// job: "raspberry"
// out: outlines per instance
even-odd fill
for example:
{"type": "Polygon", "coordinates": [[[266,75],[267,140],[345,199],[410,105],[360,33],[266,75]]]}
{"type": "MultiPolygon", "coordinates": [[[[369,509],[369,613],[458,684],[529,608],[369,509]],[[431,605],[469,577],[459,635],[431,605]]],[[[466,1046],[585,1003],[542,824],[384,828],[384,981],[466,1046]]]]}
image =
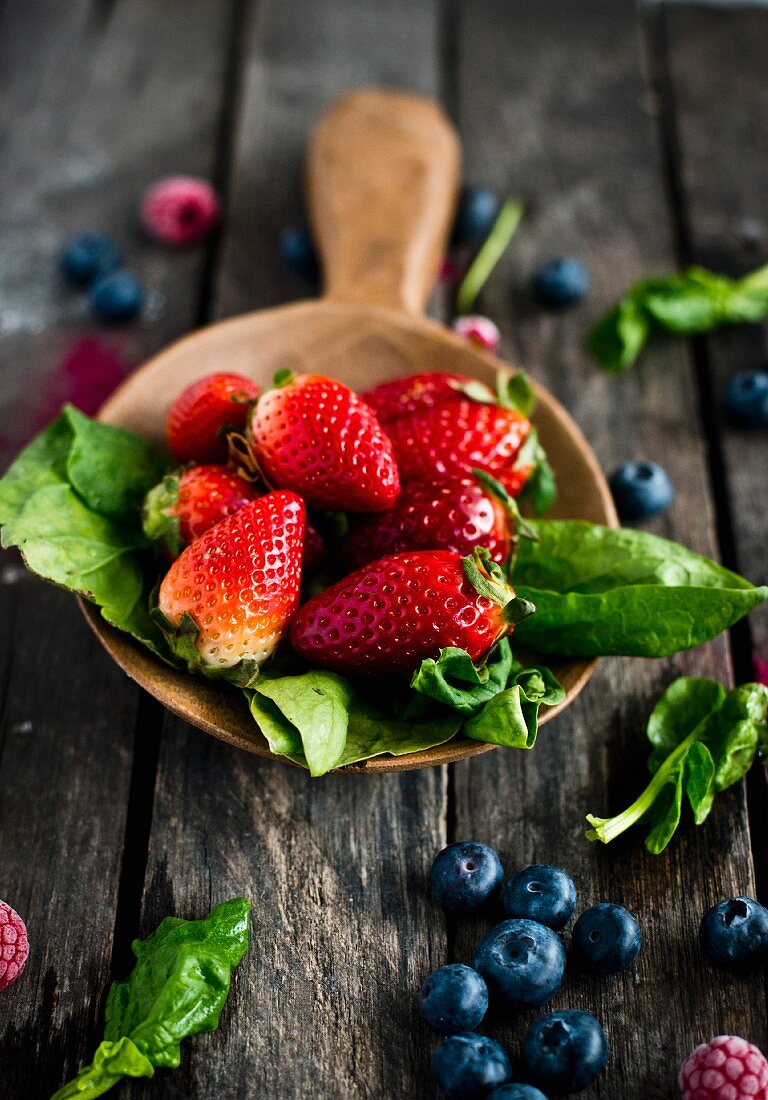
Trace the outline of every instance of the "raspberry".
{"type": "Polygon", "coordinates": [[[211,185],[206,180],[182,176],[163,179],[150,188],[143,197],[140,212],[142,223],[149,235],[159,242],[168,245],[186,245],[200,240],[208,234],[216,223],[219,213],[218,199],[211,185]]]}
{"type": "Polygon", "coordinates": [[[768,1100],[768,1063],[760,1051],[745,1039],[735,1036],[718,1036],[706,1044],[699,1045],[684,1062],[680,1070],[678,1081],[683,1100],[768,1100]]]}
{"type": "Polygon", "coordinates": [[[475,316],[460,316],[455,319],[452,326],[454,332],[472,344],[492,353],[498,349],[500,341],[500,334],[496,325],[488,318],[479,315],[475,316]]]}
{"type": "Polygon", "coordinates": [[[19,977],[25,966],[29,952],[29,944],[25,925],[18,913],[5,902],[0,900],[0,990],[4,989],[19,977]]]}

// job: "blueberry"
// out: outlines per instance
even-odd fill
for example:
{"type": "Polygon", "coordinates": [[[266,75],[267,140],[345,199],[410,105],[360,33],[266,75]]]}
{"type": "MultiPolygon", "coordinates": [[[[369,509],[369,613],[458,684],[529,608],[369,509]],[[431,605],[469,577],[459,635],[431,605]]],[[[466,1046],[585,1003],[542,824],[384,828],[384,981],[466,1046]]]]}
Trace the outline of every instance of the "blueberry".
{"type": "Polygon", "coordinates": [[[93,287],[91,301],[93,312],[102,319],[111,322],[121,322],[133,319],[140,311],[144,301],[144,291],[138,278],[129,271],[121,270],[101,277],[93,287]]]}
{"type": "Polygon", "coordinates": [[[717,904],[705,914],[700,926],[700,941],[703,949],[713,962],[723,966],[736,967],[755,961],[768,950],[768,910],[755,900],[745,897],[737,897],[717,904]]]}
{"type": "Polygon", "coordinates": [[[496,1087],[509,1081],[512,1075],[510,1062],[506,1053],[499,1044],[483,1036],[470,1032],[452,1036],[442,1041],[434,1051],[432,1059],[432,1073],[439,1086],[450,1100],[472,1100],[485,1097],[496,1087]]]}
{"type": "Polygon", "coordinates": [[[543,264],[536,272],[534,278],[534,291],[538,300],[542,305],[552,308],[562,308],[574,305],[582,301],[587,295],[591,281],[589,274],[581,262],[573,258],[555,258],[543,264]]]}
{"type": "Polygon", "coordinates": [[[467,185],[462,188],[458,201],[451,239],[451,243],[458,246],[475,243],[489,234],[499,213],[500,203],[498,196],[490,188],[474,185],[467,185]]]}
{"type": "Polygon", "coordinates": [[[302,226],[292,226],[283,230],[280,236],[280,251],[283,259],[288,267],[303,278],[313,281],[318,279],[320,269],[318,257],[312,237],[309,231],[302,226]]]}
{"type": "Polygon", "coordinates": [[[583,968],[597,974],[614,974],[626,970],[636,959],[642,944],[642,937],[639,926],[633,916],[622,906],[606,903],[599,903],[584,911],[574,925],[571,944],[575,958],[583,968]]]}
{"type": "Polygon", "coordinates": [[[523,1039],[522,1060],[526,1076],[538,1085],[569,1093],[582,1091],[588,1087],[605,1065],[608,1055],[606,1036],[598,1021],[590,1014],[576,1010],[562,1010],[544,1015],[529,1028],[523,1039]]]}
{"type": "Polygon", "coordinates": [[[526,867],[512,875],[504,887],[502,902],[506,915],[511,918],[527,918],[538,921],[557,931],[565,925],[573,913],[576,901],[576,894],[573,881],[563,870],[549,865],[534,865],[526,867]]]}
{"type": "Polygon", "coordinates": [[[510,1083],[502,1086],[496,1089],[488,1096],[487,1100],[547,1100],[547,1097],[537,1088],[531,1085],[519,1083],[510,1083]]]}
{"type": "Polygon", "coordinates": [[[490,990],[514,1005],[537,1006],[549,1000],[559,989],[565,968],[565,954],[563,946],[557,935],[543,924],[530,920],[507,920],[497,925],[488,932],[475,950],[472,966],[485,978],[490,990]]]}
{"type": "Polygon", "coordinates": [[[116,244],[104,234],[89,232],[71,238],[64,247],[60,255],[60,267],[64,275],[73,282],[82,286],[88,285],[100,276],[115,270],[121,263],[121,254],[116,244]]]}
{"type": "Polygon", "coordinates": [[[665,510],[671,503],[674,497],[674,491],[668,476],[663,468],[655,463],[647,461],[630,461],[619,466],[609,477],[609,483],[619,515],[623,519],[639,519],[648,518],[665,510]]]}
{"type": "Polygon", "coordinates": [[[419,1005],[422,1017],[436,1030],[444,1034],[472,1031],[484,1017],[488,1006],[488,991],[485,981],[474,969],[461,964],[451,964],[439,968],[429,975],[420,990],[419,1005]]]}
{"type": "Polygon", "coordinates": [[[497,892],[503,880],[503,870],[496,852],[486,845],[475,842],[459,842],[446,847],[435,858],[430,873],[430,886],[435,900],[445,909],[457,912],[468,912],[478,908],[497,892]]]}
{"type": "Polygon", "coordinates": [[[728,419],[734,426],[744,428],[768,428],[768,371],[749,370],[738,373],[730,381],[725,392],[725,408],[728,419]]]}

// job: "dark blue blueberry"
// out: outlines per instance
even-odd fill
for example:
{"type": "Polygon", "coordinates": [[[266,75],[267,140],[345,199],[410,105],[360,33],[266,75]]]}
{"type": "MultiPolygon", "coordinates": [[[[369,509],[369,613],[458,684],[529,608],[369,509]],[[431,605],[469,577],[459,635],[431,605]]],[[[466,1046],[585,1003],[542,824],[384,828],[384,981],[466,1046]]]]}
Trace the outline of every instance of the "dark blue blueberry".
{"type": "Polygon", "coordinates": [[[446,847],[435,858],[430,873],[430,886],[435,900],[445,909],[457,912],[469,912],[484,904],[500,887],[503,880],[503,870],[496,852],[486,845],[475,842],[459,842],[446,847]]]}
{"type": "Polygon", "coordinates": [[[488,1008],[488,992],[486,984],[481,975],[471,968],[461,964],[450,964],[439,968],[430,974],[420,990],[419,1005],[422,1017],[436,1030],[444,1034],[471,1031],[481,1022],[488,1008]]]}
{"type": "Polygon", "coordinates": [[[547,1100],[547,1097],[537,1088],[531,1085],[519,1083],[511,1083],[494,1090],[488,1097],[487,1100],[547,1100]]]}
{"type": "Polygon", "coordinates": [[[576,1010],[562,1010],[544,1015],[529,1028],[523,1040],[522,1055],[525,1076],[538,1085],[567,1093],[580,1092],[588,1087],[605,1065],[608,1055],[606,1035],[598,1022],[591,1014],[576,1010]]]}
{"type": "Polygon", "coordinates": [[[489,989],[513,1005],[526,1006],[537,1006],[549,1000],[559,989],[565,968],[565,954],[563,946],[557,935],[543,924],[529,920],[507,920],[497,925],[486,934],[474,953],[473,966],[485,979],[489,989]]]}
{"type": "Polygon", "coordinates": [[[470,1032],[452,1036],[442,1041],[434,1051],[432,1059],[432,1071],[434,1078],[449,1100],[480,1100],[498,1086],[509,1081],[512,1075],[510,1062],[506,1053],[499,1044],[483,1036],[470,1032]]]}
{"type": "Polygon", "coordinates": [[[703,949],[713,962],[726,967],[739,967],[756,961],[768,952],[768,910],[755,900],[745,897],[737,897],[717,904],[706,913],[700,925],[700,941],[703,949]]]}
{"type": "Polygon", "coordinates": [[[536,297],[542,305],[552,308],[563,308],[577,304],[584,299],[588,292],[591,280],[588,272],[581,262],[573,258],[554,258],[541,266],[534,275],[534,289],[536,297]]]}
{"type": "Polygon", "coordinates": [[[312,281],[319,279],[319,261],[313,240],[309,231],[301,226],[292,226],[283,230],[280,236],[280,251],[283,259],[288,267],[303,278],[312,281]]]}
{"type": "Polygon", "coordinates": [[[534,865],[526,867],[512,875],[504,887],[502,902],[506,915],[511,918],[527,918],[541,922],[556,931],[563,928],[573,913],[576,902],[576,894],[573,881],[563,870],[549,865],[534,865]]]}
{"type": "Polygon", "coordinates": [[[623,519],[639,519],[648,518],[665,510],[671,503],[674,497],[674,490],[665,470],[657,464],[649,461],[630,461],[619,466],[610,476],[608,480],[619,515],[623,519]]]}
{"type": "Polygon", "coordinates": [[[475,243],[487,236],[492,229],[500,209],[500,201],[495,192],[485,186],[467,185],[462,188],[459,198],[451,238],[451,243],[458,246],[475,243]]]}
{"type": "Polygon", "coordinates": [[[71,238],[64,247],[60,255],[60,266],[63,274],[74,283],[83,286],[90,284],[100,276],[115,270],[121,263],[121,254],[116,244],[104,234],[89,232],[71,238]]]}
{"type": "Polygon", "coordinates": [[[728,419],[734,426],[744,428],[768,428],[768,371],[749,370],[738,373],[731,379],[727,387],[725,397],[725,408],[728,419]]]}
{"type": "Polygon", "coordinates": [[[121,270],[101,277],[93,287],[91,301],[93,311],[98,317],[110,322],[122,322],[131,320],[139,314],[144,301],[144,290],[138,278],[129,271],[121,270]]]}
{"type": "Polygon", "coordinates": [[[574,925],[571,944],[574,957],[583,968],[600,975],[619,973],[627,969],[636,959],[642,944],[642,936],[636,920],[625,908],[615,904],[599,903],[584,911],[574,925]]]}

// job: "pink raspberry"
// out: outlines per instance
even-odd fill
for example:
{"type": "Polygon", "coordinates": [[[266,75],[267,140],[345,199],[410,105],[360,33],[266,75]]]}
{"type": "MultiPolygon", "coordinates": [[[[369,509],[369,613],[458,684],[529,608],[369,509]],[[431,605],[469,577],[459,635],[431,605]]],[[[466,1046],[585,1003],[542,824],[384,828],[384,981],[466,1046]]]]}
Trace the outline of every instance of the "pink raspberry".
{"type": "Polygon", "coordinates": [[[500,333],[494,322],[484,316],[462,316],[455,319],[452,326],[454,332],[463,338],[487,351],[493,353],[498,349],[500,341],[500,333]]]}
{"type": "Polygon", "coordinates": [[[680,1070],[678,1081],[683,1100],[768,1100],[768,1063],[759,1049],[744,1039],[736,1036],[718,1036],[708,1043],[698,1046],[684,1062],[680,1070]]]}
{"type": "Polygon", "coordinates": [[[25,966],[29,952],[29,944],[25,925],[19,914],[5,902],[0,899],[0,990],[4,989],[19,977],[25,966]]]}
{"type": "Polygon", "coordinates": [[[211,185],[206,180],[182,176],[165,178],[154,185],[144,194],[140,211],[141,220],[146,231],[158,242],[169,245],[185,245],[198,241],[207,235],[216,223],[219,213],[219,202],[211,185]]]}

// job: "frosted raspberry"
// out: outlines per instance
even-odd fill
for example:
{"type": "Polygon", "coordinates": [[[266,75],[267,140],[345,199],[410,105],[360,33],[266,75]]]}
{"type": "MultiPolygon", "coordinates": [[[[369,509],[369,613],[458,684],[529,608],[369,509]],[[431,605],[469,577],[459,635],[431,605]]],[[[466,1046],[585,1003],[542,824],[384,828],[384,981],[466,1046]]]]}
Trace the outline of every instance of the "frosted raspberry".
{"type": "Polygon", "coordinates": [[[25,966],[29,952],[29,945],[26,928],[23,919],[8,904],[0,900],[0,990],[4,989],[19,977],[25,966]]]}
{"type": "Polygon", "coordinates": [[[454,332],[469,342],[478,346],[492,353],[498,349],[500,341],[500,334],[496,325],[488,318],[477,315],[475,316],[460,316],[455,319],[452,326],[454,332]]]}
{"type": "Polygon", "coordinates": [[[690,1054],[681,1067],[678,1082],[683,1100],[768,1100],[768,1063],[762,1053],[753,1045],[744,1039],[736,1036],[718,1036],[706,1044],[700,1045],[690,1054]]]}
{"type": "Polygon", "coordinates": [[[207,235],[216,223],[219,213],[218,199],[211,185],[206,180],[182,176],[166,178],[158,182],[146,192],[142,201],[140,213],[144,228],[155,240],[168,245],[185,245],[198,241],[207,235]]]}

